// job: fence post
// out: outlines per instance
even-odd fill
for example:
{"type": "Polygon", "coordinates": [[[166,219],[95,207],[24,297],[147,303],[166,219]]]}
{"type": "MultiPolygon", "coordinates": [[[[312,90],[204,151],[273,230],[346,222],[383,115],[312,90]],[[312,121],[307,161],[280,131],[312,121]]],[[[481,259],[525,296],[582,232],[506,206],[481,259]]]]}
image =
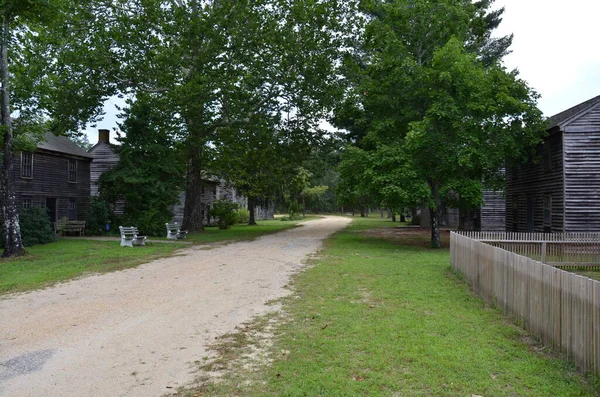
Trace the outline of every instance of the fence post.
{"type": "Polygon", "coordinates": [[[541,263],[546,264],[546,257],[547,247],[547,243],[545,240],[542,242],[541,251],[541,263]]]}

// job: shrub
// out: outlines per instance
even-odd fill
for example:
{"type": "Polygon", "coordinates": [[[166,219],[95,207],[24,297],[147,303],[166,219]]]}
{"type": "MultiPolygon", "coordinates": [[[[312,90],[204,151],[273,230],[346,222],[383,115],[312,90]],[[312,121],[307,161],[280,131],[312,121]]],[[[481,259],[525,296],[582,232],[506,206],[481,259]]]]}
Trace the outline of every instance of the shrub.
{"type": "Polygon", "coordinates": [[[38,244],[45,244],[54,241],[54,234],[51,221],[45,209],[40,207],[32,207],[27,209],[22,209],[19,215],[22,240],[24,246],[30,246],[38,244]]]}
{"type": "Polygon", "coordinates": [[[211,216],[218,219],[218,225],[219,229],[229,229],[233,224],[237,223],[238,219],[238,211],[239,207],[237,203],[235,203],[228,201],[217,200],[213,205],[213,207],[211,210],[211,216]]]}
{"type": "Polygon", "coordinates": [[[238,215],[237,223],[247,223],[249,222],[250,214],[248,210],[244,208],[239,208],[237,211],[237,217],[238,215]]]}
{"type": "Polygon", "coordinates": [[[293,200],[290,204],[289,211],[289,216],[281,220],[296,220],[301,219],[301,216],[300,207],[297,200],[293,200]]]}
{"type": "Polygon", "coordinates": [[[90,207],[90,215],[86,229],[86,234],[91,235],[101,235],[106,232],[105,227],[107,223],[111,223],[111,219],[112,215],[109,203],[105,200],[98,197],[92,197],[90,207]]]}

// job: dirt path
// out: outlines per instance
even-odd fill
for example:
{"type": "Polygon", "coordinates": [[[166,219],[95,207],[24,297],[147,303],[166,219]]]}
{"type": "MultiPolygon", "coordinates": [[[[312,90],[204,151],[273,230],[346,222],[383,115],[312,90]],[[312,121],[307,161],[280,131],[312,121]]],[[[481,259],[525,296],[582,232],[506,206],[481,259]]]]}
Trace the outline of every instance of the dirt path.
{"type": "Polygon", "coordinates": [[[159,396],[191,381],[193,376],[191,363],[206,355],[206,346],[218,335],[233,331],[236,325],[273,309],[264,303],[288,293],[284,287],[293,273],[301,269],[303,260],[318,249],[322,240],[348,223],[349,219],[338,217],[327,218],[309,222],[302,227],[261,238],[255,241],[236,243],[209,250],[187,248],[182,256],[158,260],[134,269],[80,279],[48,289],[14,296],[0,301],[0,396],[108,396],[159,396]]]}

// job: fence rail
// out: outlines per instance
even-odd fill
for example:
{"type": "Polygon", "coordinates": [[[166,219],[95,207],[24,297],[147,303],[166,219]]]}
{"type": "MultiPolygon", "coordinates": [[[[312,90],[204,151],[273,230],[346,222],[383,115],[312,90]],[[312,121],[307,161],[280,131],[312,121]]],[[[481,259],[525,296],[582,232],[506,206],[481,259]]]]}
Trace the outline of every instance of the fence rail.
{"type": "Polygon", "coordinates": [[[490,245],[498,247],[539,261],[546,264],[559,267],[571,267],[575,266],[588,267],[600,267],[600,233],[515,233],[493,232],[459,232],[459,234],[490,245]]]}
{"type": "MultiPolygon", "coordinates": [[[[466,278],[475,292],[486,301],[500,308],[507,314],[518,318],[528,330],[541,337],[544,344],[561,351],[584,371],[600,372],[600,282],[568,272],[497,246],[490,245],[487,241],[494,238],[468,233],[453,233],[451,235],[451,266],[466,278]]],[[[544,242],[574,242],[564,235],[554,241],[548,240],[544,242]]],[[[520,242],[531,241],[537,236],[516,236],[521,238],[520,242]]],[[[509,240],[504,235],[495,240],[509,240]]],[[[535,243],[543,242],[540,238],[535,243]]],[[[507,233],[513,237],[515,233],[507,233]]]]}

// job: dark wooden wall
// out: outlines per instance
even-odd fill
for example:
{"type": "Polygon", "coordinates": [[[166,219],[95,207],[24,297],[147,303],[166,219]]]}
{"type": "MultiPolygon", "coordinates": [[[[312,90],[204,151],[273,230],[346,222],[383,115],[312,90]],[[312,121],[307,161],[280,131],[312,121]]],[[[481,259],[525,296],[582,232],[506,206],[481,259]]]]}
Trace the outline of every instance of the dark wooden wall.
{"type": "MultiPolygon", "coordinates": [[[[600,133],[572,132],[564,132],[565,154],[565,227],[567,232],[600,232],[600,133]]],[[[598,125],[600,125],[600,112],[598,112],[598,125]]]]}
{"type": "Polygon", "coordinates": [[[87,220],[89,216],[90,202],[90,158],[81,157],[37,149],[33,156],[33,178],[21,178],[21,153],[15,154],[14,165],[14,176],[15,190],[19,207],[21,207],[23,198],[28,198],[32,200],[32,205],[37,205],[45,207],[46,198],[56,198],[58,219],[68,216],[68,202],[70,198],[75,198],[77,203],[77,220],[87,220]],[[68,182],[68,159],[75,159],[77,163],[77,182],[68,182]]]}
{"type": "Polygon", "coordinates": [[[563,146],[562,133],[558,132],[548,137],[547,141],[550,145],[551,165],[549,170],[544,164],[544,145],[539,145],[537,149],[537,157],[526,164],[518,167],[511,167],[507,169],[506,212],[506,231],[530,232],[564,232],[564,191],[563,146]],[[552,198],[552,220],[550,229],[544,229],[543,207],[545,194],[552,198]],[[533,207],[533,229],[528,231],[527,212],[528,198],[533,207]]]}
{"type": "Polygon", "coordinates": [[[504,192],[495,192],[491,190],[484,190],[483,193],[484,204],[481,208],[480,213],[480,231],[493,231],[504,232],[506,229],[506,200],[504,192]]]}

